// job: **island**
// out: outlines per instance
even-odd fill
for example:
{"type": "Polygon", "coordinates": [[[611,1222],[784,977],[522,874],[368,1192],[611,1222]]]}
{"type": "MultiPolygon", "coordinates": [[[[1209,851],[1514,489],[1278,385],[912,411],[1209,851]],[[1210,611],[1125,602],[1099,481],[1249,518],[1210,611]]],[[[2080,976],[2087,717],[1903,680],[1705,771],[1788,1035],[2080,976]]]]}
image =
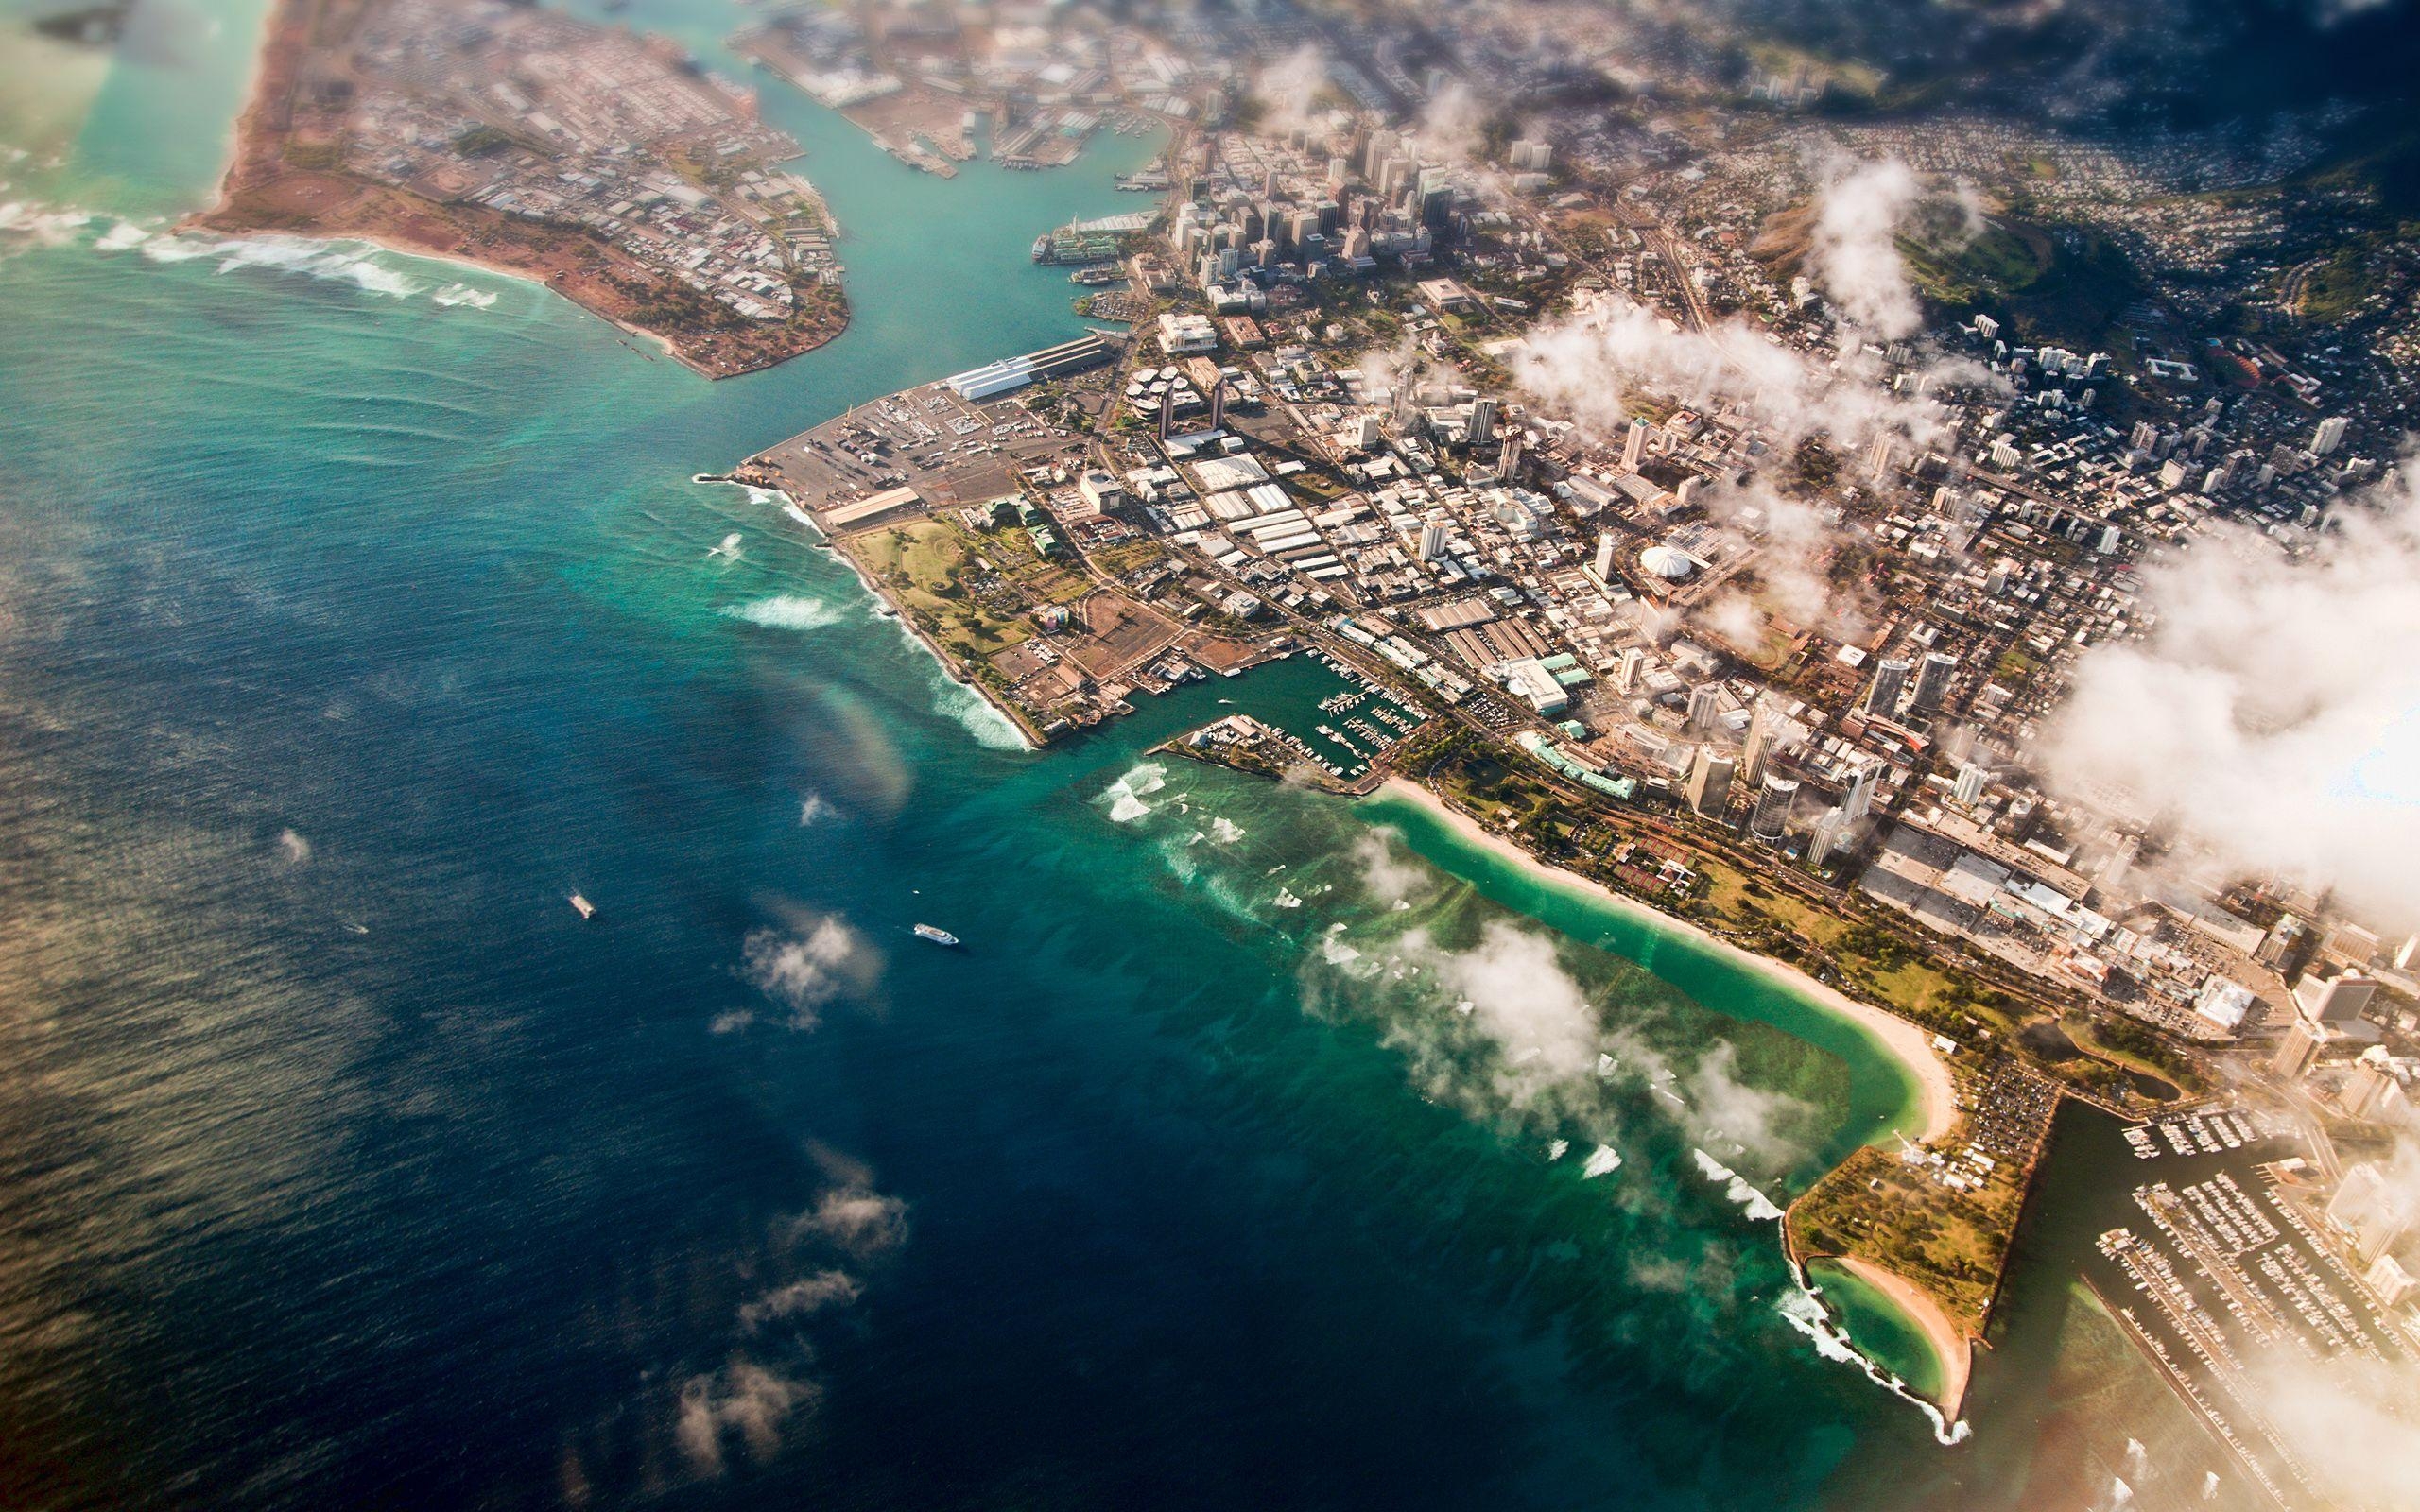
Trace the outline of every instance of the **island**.
{"type": "Polygon", "coordinates": [[[540,283],[713,378],[768,368],[833,339],[848,322],[832,217],[811,182],[786,169],[799,145],[759,120],[752,94],[707,72],[670,42],[505,0],[275,0],[258,72],[217,201],[189,224],[216,231],[354,237],[411,253],[462,262],[540,283]]]}

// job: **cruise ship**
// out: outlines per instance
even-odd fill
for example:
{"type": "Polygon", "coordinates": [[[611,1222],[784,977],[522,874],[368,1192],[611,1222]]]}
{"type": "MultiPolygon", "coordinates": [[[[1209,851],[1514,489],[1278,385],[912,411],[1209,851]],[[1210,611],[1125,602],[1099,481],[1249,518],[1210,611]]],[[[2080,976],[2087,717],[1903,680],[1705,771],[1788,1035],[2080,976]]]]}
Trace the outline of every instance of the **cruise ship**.
{"type": "Polygon", "coordinates": [[[943,946],[952,947],[958,946],[960,942],[958,936],[936,926],[920,922],[913,926],[913,933],[922,938],[943,946]]]}

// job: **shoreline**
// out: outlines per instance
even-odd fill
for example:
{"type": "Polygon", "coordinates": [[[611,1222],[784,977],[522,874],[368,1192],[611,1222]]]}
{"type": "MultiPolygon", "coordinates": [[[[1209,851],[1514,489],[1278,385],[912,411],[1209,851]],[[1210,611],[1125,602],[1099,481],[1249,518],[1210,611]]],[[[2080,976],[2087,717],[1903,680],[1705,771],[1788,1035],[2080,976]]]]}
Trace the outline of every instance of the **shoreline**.
{"type": "MultiPolygon", "coordinates": [[[[601,320],[627,335],[649,341],[679,365],[711,382],[765,371],[826,346],[850,330],[855,315],[842,287],[837,323],[805,345],[745,366],[719,371],[687,353],[674,335],[636,325],[557,284],[556,278],[454,250],[424,247],[375,229],[333,227],[317,223],[295,226],[236,224],[241,196],[277,181],[293,123],[271,128],[261,124],[282,79],[289,102],[297,73],[310,51],[306,41],[289,22],[307,0],[267,0],[251,52],[251,67],[207,204],[178,218],[169,228],[171,233],[201,231],[231,238],[283,235],[331,244],[350,239],[398,255],[426,259],[529,284],[601,320]],[[245,172],[256,155],[270,167],[256,182],[245,172]]],[[[420,199],[448,226],[459,231],[455,206],[337,169],[305,170],[354,184],[359,190],[420,199]]],[[[840,230],[819,190],[814,195],[836,239],[840,230]]],[[[653,277],[655,270],[622,254],[632,266],[653,277]]]]}
{"type": "Polygon", "coordinates": [[[1866,1030],[1914,1080],[1925,1123],[1914,1142],[1927,1143],[1948,1133],[1957,1122],[1955,1084],[1948,1068],[1921,1028],[1877,1006],[1861,1002],[1788,964],[1761,956],[1690,921],[1617,892],[1595,881],[1547,864],[1505,836],[1498,835],[1415,782],[1399,775],[1391,775],[1378,790],[1419,805],[1472,843],[1655,926],[1681,935],[1866,1030]]]}
{"type": "Polygon", "coordinates": [[[1943,1371],[1941,1400],[1936,1403],[1946,1419],[1954,1422],[1961,1417],[1971,1377],[1973,1347],[1932,1298],[1909,1280],[1873,1262],[1853,1256],[1828,1255],[1810,1258],[1841,1268],[1881,1295],[1925,1336],[1943,1371]]]}

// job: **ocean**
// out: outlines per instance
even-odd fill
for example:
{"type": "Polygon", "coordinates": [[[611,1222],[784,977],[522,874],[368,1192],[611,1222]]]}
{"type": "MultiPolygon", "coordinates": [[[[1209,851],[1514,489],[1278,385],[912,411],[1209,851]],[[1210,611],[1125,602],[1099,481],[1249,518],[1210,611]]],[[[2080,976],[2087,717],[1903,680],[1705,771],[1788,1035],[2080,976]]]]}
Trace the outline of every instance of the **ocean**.
{"type": "MultiPolygon", "coordinates": [[[[1842,1349],[1789,1277],[1771,1209],[1851,1146],[1910,1122],[1912,1088],[1863,1034],[1703,951],[1472,850],[1409,806],[1337,801],[1150,751],[1235,705],[1282,715],[1334,691],[1333,675],[1302,659],[1184,690],[1067,747],[1037,754],[940,670],[772,499],[692,480],[861,400],[1073,334],[1072,287],[1025,256],[1039,231],[1138,203],[1110,186],[1157,144],[1109,136],[1067,171],[917,176],[805,101],[765,91],[842,224],[854,324],[838,342],[773,371],[711,386],[534,286],[353,245],[171,235],[165,221],[205,199],[243,91],[259,9],[146,5],[137,43],[103,63],[11,44],[43,97],[15,113],[0,264],[0,1504],[26,1507],[609,1506],[2017,1507],[2039,1434],[2028,1400],[2052,1362],[1979,1376],[1974,1437],[1957,1446],[1842,1349]],[[947,952],[909,934],[923,920],[964,937],[947,952]]],[[[743,8],[637,0],[622,20],[674,31],[713,60],[743,8]]],[[[1920,1372],[1921,1347],[1878,1303],[1844,1307],[1879,1371],[1920,1372]]]]}

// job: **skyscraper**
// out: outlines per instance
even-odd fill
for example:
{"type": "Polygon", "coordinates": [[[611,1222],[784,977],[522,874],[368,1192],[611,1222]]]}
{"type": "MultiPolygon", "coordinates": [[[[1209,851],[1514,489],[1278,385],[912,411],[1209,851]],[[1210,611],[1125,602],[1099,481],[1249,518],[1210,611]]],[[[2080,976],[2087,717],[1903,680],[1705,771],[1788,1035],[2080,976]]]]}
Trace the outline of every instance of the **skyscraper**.
{"type": "Polygon", "coordinates": [[[2334,452],[2341,443],[2348,426],[2348,420],[2343,417],[2328,417],[2321,421],[2315,430],[2309,450],[2316,455],[2326,455],[2334,452]]]}
{"type": "Polygon", "coordinates": [[[1693,689],[1688,699],[1687,712],[1687,725],[1691,731],[1701,733],[1712,730],[1720,712],[1720,687],[1713,683],[1703,683],[1693,689]]]}
{"type": "Polygon", "coordinates": [[[1750,823],[1751,833],[1761,838],[1777,841],[1784,834],[1799,788],[1798,782],[1774,776],[1768,776],[1763,779],[1750,823]]]}
{"type": "Polygon", "coordinates": [[[1732,759],[1714,755],[1709,748],[1702,747],[1699,750],[1686,786],[1686,796],[1693,811],[1703,816],[1720,817],[1726,810],[1736,765],[1732,759]]]}
{"type": "Polygon", "coordinates": [[[1494,398],[1482,397],[1474,401],[1466,432],[1467,442],[1474,447],[1487,445],[1493,441],[1499,403],[1494,398]]]}
{"type": "Polygon", "coordinates": [[[1864,705],[1865,712],[1888,717],[1893,713],[1911,670],[1910,662],[1899,658],[1890,658],[1880,662],[1864,705]]]}
{"type": "Polygon", "coordinates": [[[1609,532],[1599,534],[1592,561],[1593,572],[1600,583],[1611,583],[1614,576],[1614,563],[1617,548],[1617,538],[1609,532]]]}
{"type": "Polygon", "coordinates": [[[1958,665],[1956,659],[1942,652],[1934,651],[1927,653],[1917,669],[1911,709],[1917,713],[1929,714],[1940,711],[1958,665]]]}
{"type": "Polygon", "coordinates": [[[1821,867],[1836,850],[1847,824],[1841,808],[1835,807],[1825,813],[1813,829],[1805,858],[1809,867],[1821,867]]]}
{"type": "Polygon", "coordinates": [[[1879,765],[1870,758],[1857,758],[1850,782],[1843,796],[1840,811],[1844,824],[1852,824],[1865,817],[1870,813],[1879,765]]]}
{"type": "Polygon", "coordinates": [[[1986,785],[1987,772],[1979,763],[1967,762],[1961,765],[1953,794],[1953,800],[1961,806],[1973,807],[1980,798],[1986,785]]]}
{"type": "Polygon", "coordinates": [[[1744,781],[1755,784],[1764,778],[1766,765],[1773,740],[1773,716],[1765,701],[1760,697],[1754,702],[1746,734],[1741,763],[1741,773],[1744,781]]]}
{"type": "Polygon", "coordinates": [[[1620,463],[1625,470],[1635,472],[1643,458],[1649,429],[1647,421],[1642,418],[1634,417],[1626,438],[1620,463]]]}

